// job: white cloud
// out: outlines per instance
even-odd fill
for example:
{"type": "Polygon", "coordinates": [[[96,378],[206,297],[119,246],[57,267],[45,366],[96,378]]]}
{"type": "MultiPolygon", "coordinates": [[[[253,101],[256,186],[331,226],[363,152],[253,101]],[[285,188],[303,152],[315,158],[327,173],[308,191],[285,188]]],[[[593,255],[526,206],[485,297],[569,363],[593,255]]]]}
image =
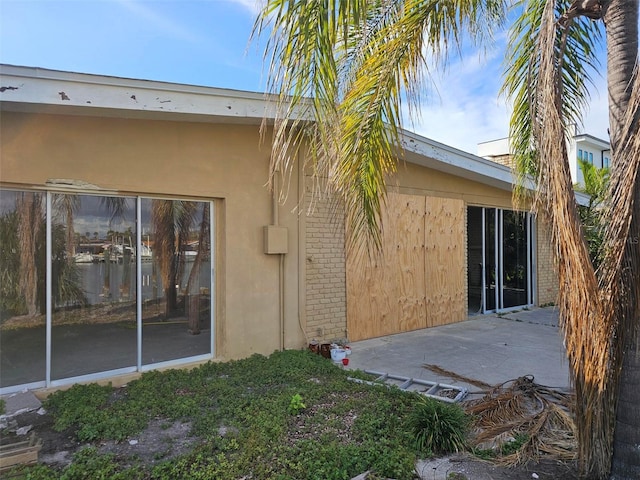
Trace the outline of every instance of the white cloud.
{"type": "MultiPolygon", "coordinates": [[[[422,118],[412,127],[407,121],[405,127],[423,136],[476,155],[478,143],[508,137],[511,107],[503,96],[498,96],[503,81],[502,48],[496,48],[483,58],[479,58],[476,52],[469,52],[462,57],[451,62],[446,72],[439,75],[436,79],[435,91],[421,105],[422,118]]],[[[608,106],[606,80],[600,77],[594,77],[595,86],[592,90],[589,108],[585,113],[583,126],[578,128],[580,132],[608,140],[608,106]]]]}
{"type": "Polygon", "coordinates": [[[265,0],[225,0],[231,3],[237,4],[252,14],[257,15],[261,10],[265,3],[265,0]]]}
{"type": "Polygon", "coordinates": [[[159,31],[174,38],[192,43],[198,43],[202,39],[190,28],[182,25],[169,16],[163,15],[157,11],[148,6],[149,4],[144,4],[135,0],[116,0],[122,6],[130,13],[134,14],[142,20],[145,25],[151,25],[159,31]]]}
{"type": "Polygon", "coordinates": [[[499,53],[494,53],[491,57],[479,58],[477,53],[472,53],[449,64],[447,71],[436,78],[435,92],[421,105],[421,118],[412,128],[407,124],[410,129],[421,135],[459,149],[476,154],[477,144],[481,142],[506,137],[508,133],[509,110],[503,98],[497,98],[501,83],[501,71],[499,53]]]}

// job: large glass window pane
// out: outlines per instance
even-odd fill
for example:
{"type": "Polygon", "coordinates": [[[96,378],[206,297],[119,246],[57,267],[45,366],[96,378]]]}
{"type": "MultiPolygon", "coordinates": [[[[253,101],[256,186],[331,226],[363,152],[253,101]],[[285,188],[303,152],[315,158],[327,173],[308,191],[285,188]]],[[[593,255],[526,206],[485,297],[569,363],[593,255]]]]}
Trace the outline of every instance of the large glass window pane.
{"type": "Polygon", "coordinates": [[[156,199],[141,199],[142,225],[142,248],[144,255],[142,259],[142,364],[150,364],[211,353],[211,257],[210,234],[210,202],[156,199]]]}
{"type": "Polygon", "coordinates": [[[45,287],[46,271],[46,238],[45,195],[41,193],[21,191],[0,190],[0,387],[6,387],[44,381],[46,374],[46,291],[45,287]]]}
{"type": "Polygon", "coordinates": [[[485,311],[492,311],[496,309],[496,272],[497,268],[496,231],[496,209],[492,208],[485,208],[485,237],[484,241],[485,257],[485,311]]]}
{"type": "Polygon", "coordinates": [[[503,308],[528,305],[528,257],[527,214],[525,213],[505,210],[503,214],[503,304],[503,308]]]}
{"type": "Polygon", "coordinates": [[[136,314],[136,223],[134,198],[68,194],[52,194],[52,201],[52,375],[53,380],[136,366],[137,329],[136,314]]]}
{"type": "Polygon", "coordinates": [[[482,311],[483,263],[483,208],[470,206],[467,210],[467,243],[468,247],[467,258],[468,263],[467,268],[468,273],[467,277],[468,283],[468,314],[480,313],[482,311]]]}

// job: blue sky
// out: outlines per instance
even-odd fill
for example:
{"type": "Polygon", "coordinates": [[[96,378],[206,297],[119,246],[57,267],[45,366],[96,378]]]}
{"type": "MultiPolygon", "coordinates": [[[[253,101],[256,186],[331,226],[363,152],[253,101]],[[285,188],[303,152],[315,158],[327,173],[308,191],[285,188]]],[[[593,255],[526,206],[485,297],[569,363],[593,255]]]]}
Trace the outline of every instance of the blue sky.
{"type": "MultiPolygon", "coordinates": [[[[263,91],[265,87],[261,47],[256,44],[249,45],[248,41],[257,10],[257,2],[249,0],[0,0],[0,63],[47,68],[59,70],[255,91],[263,91]]],[[[474,153],[479,142],[505,137],[508,132],[509,107],[499,95],[504,38],[498,36],[496,49],[481,57],[471,50],[464,51],[462,58],[453,58],[446,73],[437,76],[435,88],[426,95],[420,121],[409,128],[417,133],[446,144],[474,153]]],[[[592,106],[586,118],[584,132],[606,139],[606,91],[603,79],[597,79],[598,91],[592,94],[592,106]]]]}

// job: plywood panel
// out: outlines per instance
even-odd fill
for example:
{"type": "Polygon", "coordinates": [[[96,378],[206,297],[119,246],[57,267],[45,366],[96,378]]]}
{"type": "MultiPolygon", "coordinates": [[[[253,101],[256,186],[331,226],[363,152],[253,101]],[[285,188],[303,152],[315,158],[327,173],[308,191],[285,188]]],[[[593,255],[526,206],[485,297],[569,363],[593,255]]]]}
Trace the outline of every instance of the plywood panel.
{"type": "Polygon", "coordinates": [[[364,251],[358,255],[351,253],[347,261],[347,311],[349,338],[354,341],[365,338],[371,338],[425,327],[424,278],[424,197],[398,194],[389,194],[383,216],[383,253],[371,259],[364,251]]]}
{"type": "Polygon", "coordinates": [[[385,287],[392,300],[396,303],[395,320],[386,325],[387,329],[392,328],[391,333],[414,330],[425,327],[425,309],[424,234],[424,198],[417,196],[396,194],[393,198],[394,202],[393,208],[388,209],[389,218],[387,224],[391,228],[384,232],[386,241],[385,250],[388,254],[385,258],[385,268],[390,274],[389,282],[385,287]]]}
{"type": "Polygon", "coordinates": [[[426,325],[430,327],[460,321],[466,318],[466,299],[465,276],[466,269],[465,250],[465,208],[463,200],[430,197],[426,197],[425,236],[426,316],[426,325]]]}
{"type": "Polygon", "coordinates": [[[347,317],[349,337],[352,341],[408,331],[460,321],[466,318],[465,204],[461,199],[440,198],[401,194],[388,194],[383,219],[383,254],[371,260],[366,253],[359,255],[349,254],[347,261],[347,317]]]}

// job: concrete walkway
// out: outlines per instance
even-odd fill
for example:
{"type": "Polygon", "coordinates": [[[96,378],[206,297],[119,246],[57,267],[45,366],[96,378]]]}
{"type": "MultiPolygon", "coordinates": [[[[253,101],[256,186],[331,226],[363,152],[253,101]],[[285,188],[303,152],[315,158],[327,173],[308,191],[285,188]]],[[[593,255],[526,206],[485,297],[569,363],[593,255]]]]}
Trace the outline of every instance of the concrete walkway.
{"type": "Polygon", "coordinates": [[[557,327],[558,321],[557,311],[553,308],[538,308],[501,315],[478,315],[459,323],[351,343],[352,352],[349,367],[353,369],[382,371],[392,374],[467,387],[470,392],[478,392],[481,388],[444,376],[440,376],[423,367],[424,364],[436,365],[448,371],[493,385],[500,384],[524,375],[533,375],[536,383],[560,389],[568,389],[570,384],[568,366],[560,332],[557,327]]]}
{"type": "MultiPolygon", "coordinates": [[[[558,326],[558,316],[555,308],[538,308],[501,315],[480,315],[471,317],[466,321],[454,324],[351,343],[352,352],[348,368],[364,370],[375,370],[397,375],[464,387],[470,391],[467,399],[480,398],[484,389],[449,377],[437,375],[422,366],[426,364],[435,365],[459,375],[495,385],[526,375],[533,375],[536,383],[559,389],[569,389],[570,384],[568,364],[558,326]]],[[[523,471],[516,477],[515,473],[473,460],[461,461],[454,456],[419,461],[415,471],[422,480],[448,480],[456,473],[463,476],[454,477],[478,480],[491,480],[511,478],[557,478],[553,475],[536,474],[535,466],[531,467],[536,476],[523,471]]]]}

